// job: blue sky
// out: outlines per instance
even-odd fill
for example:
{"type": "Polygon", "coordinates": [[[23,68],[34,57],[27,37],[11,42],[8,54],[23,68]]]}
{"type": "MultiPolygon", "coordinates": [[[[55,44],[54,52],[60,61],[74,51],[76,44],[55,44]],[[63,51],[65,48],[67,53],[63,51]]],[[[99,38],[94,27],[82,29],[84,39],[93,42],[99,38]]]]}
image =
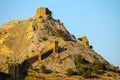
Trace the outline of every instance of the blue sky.
{"type": "Polygon", "coordinates": [[[53,13],[53,18],[58,19],[60,19],[62,23],[63,22],[65,26],[71,34],[74,34],[77,38],[85,35],[88,37],[89,41],[90,44],[93,45],[94,50],[101,55],[109,62],[115,65],[120,67],[120,46],[119,48],[120,42],[120,19],[120,0],[73,0],[75,1],[71,0],[0,0],[0,26],[6,23],[11,20],[21,19],[19,20],[27,19],[35,15],[36,9],[40,7],[48,7],[53,13]]]}

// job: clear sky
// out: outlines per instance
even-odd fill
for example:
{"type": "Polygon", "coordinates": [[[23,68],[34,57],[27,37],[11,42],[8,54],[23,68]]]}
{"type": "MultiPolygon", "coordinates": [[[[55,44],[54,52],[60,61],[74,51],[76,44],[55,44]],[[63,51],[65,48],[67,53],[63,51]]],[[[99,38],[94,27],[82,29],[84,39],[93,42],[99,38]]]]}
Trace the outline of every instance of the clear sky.
{"type": "Polygon", "coordinates": [[[11,20],[21,19],[19,20],[27,19],[35,15],[36,9],[40,7],[48,7],[53,13],[53,18],[58,19],[60,19],[62,23],[63,22],[65,26],[71,34],[74,34],[77,38],[85,35],[88,37],[89,41],[89,42],[93,47],[95,51],[101,55],[109,62],[115,65],[120,67],[120,32],[120,0],[0,0],[0,25],[2,25],[6,23],[11,20]]]}

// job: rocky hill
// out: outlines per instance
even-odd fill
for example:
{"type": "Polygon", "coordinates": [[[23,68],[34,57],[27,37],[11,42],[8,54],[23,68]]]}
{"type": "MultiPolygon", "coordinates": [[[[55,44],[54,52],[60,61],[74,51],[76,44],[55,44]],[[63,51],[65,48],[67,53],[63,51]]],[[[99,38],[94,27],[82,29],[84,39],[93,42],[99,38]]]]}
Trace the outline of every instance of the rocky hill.
{"type": "MultiPolygon", "coordinates": [[[[92,64],[97,61],[98,62],[104,64],[105,68],[109,68],[112,71],[114,67],[113,65],[112,65],[108,62],[101,56],[97,53],[89,46],[89,42],[86,37],[84,37],[80,38],[81,41],[76,40],[76,38],[71,34],[67,31],[63,23],[59,20],[53,19],[52,14],[51,16],[52,12],[47,8],[38,8],[35,16],[26,20],[14,20],[7,23],[0,27],[0,71],[5,72],[9,72],[8,69],[8,64],[22,64],[25,60],[29,60],[29,65],[30,63],[27,73],[29,75],[39,75],[38,72],[34,72],[37,70],[41,70],[41,66],[44,65],[48,71],[49,72],[55,72],[61,74],[66,74],[66,70],[70,68],[71,69],[75,72],[77,71],[78,65],[79,62],[76,60],[80,60],[76,58],[79,56],[80,56],[82,60],[82,65],[87,65],[92,64]],[[54,52],[54,48],[52,47],[51,46],[51,42],[56,42],[58,43],[57,50],[58,51],[54,52]],[[41,58],[43,54],[46,57],[41,58]],[[40,60],[38,59],[39,57],[40,59],[40,60]]],[[[93,66],[89,69],[91,70],[94,66],[93,66]]],[[[78,79],[76,78],[76,80],[80,80],[78,79]]],[[[73,78],[74,77],[70,78],[73,79],[73,78]]],[[[60,80],[63,78],[59,79],[60,80]]]]}

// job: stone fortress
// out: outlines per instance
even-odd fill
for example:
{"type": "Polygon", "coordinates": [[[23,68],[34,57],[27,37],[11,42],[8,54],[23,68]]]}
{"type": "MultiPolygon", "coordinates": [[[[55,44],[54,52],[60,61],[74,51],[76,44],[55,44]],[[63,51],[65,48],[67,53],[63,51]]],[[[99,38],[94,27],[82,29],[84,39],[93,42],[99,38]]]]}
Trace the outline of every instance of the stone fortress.
{"type": "MultiPolygon", "coordinates": [[[[41,62],[39,63],[42,64],[42,61],[47,58],[51,55],[56,55],[58,56],[59,51],[59,47],[61,47],[61,45],[58,46],[58,42],[60,41],[54,40],[48,42],[50,43],[50,44],[46,46],[50,46],[50,49],[47,51],[43,53],[40,53],[34,56],[30,57],[22,62],[21,64],[16,64],[12,63],[14,64],[9,64],[8,67],[8,73],[12,76],[13,80],[19,80],[25,76],[23,74],[21,78],[21,74],[25,73],[26,75],[29,66],[35,62],[37,61],[41,62]]],[[[38,8],[36,12],[35,18],[39,19],[37,20],[39,21],[43,19],[45,18],[43,17],[50,17],[48,16],[52,17],[52,13],[48,8],[42,7],[40,8],[38,8]]],[[[41,27],[46,27],[42,25],[46,25],[47,28],[44,29],[45,30],[48,28],[51,32],[54,32],[57,28],[57,27],[53,25],[57,25],[58,22],[59,24],[59,20],[57,23],[56,21],[56,24],[52,24],[54,23],[49,21],[51,20],[45,22],[49,22],[49,24],[44,22],[40,23],[41,22],[36,22],[36,24],[32,27],[34,27],[33,31],[35,32],[36,31],[37,33],[38,28],[41,27]],[[51,31],[52,30],[54,31],[51,31]]],[[[84,36],[80,39],[82,39],[81,41],[81,45],[82,45],[86,48],[90,47],[89,46],[89,42],[87,38],[87,37],[84,36]]],[[[65,30],[65,28],[63,28],[63,24],[60,29],[61,31],[61,29],[65,30]]],[[[63,32],[65,32],[64,30],[63,32]]],[[[67,34],[69,34],[68,32],[67,34]]],[[[63,51],[64,53],[64,50],[63,51]]]]}
{"type": "MultiPolygon", "coordinates": [[[[48,8],[44,7],[40,7],[42,8],[38,8],[36,12],[36,16],[37,18],[49,16],[52,16],[52,13],[48,8]]],[[[86,36],[84,36],[80,39],[82,39],[81,44],[85,46],[85,47],[89,47],[89,42],[86,36]]],[[[53,44],[54,42],[54,44],[58,43],[56,41],[51,43],[53,44]]],[[[56,48],[55,49],[56,51],[56,48]]]]}
{"type": "Polygon", "coordinates": [[[45,56],[49,54],[50,55],[50,54],[55,55],[59,54],[58,53],[58,41],[51,41],[49,47],[50,45],[51,49],[45,53],[34,56],[29,58],[25,60],[23,60],[25,61],[20,64],[16,63],[18,64],[11,63],[13,64],[8,64],[8,72],[11,76],[13,80],[21,80],[22,79],[27,75],[29,66],[35,62],[37,61],[41,62],[39,63],[42,64],[42,60],[50,56],[45,57],[45,56]]]}

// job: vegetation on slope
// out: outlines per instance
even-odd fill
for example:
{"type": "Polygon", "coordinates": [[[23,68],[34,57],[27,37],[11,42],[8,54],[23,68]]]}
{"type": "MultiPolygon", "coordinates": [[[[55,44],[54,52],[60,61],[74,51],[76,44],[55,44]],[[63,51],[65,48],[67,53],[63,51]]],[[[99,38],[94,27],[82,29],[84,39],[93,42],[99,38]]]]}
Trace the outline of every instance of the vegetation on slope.
{"type": "Polygon", "coordinates": [[[101,62],[97,60],[92,63],[89,63],[86,59],[85,61],[85,57],[84,59],[81,55],[77,55],[79,56],[76,56],[75,61],[76,59],[76,71],[75,71],[71,68],[69,68],[65,71],[68,73],[66,73],[68,76],[77,75],[83,76],[85,78],[91,78],[91,77],[96,75],[99,74],[103,74],[108,71],[110,71],[115,72],[120,74],[120,71],[118,67],[113,67],[112,69],[108,67],[107,66],[106,64],[101,62]]]}

